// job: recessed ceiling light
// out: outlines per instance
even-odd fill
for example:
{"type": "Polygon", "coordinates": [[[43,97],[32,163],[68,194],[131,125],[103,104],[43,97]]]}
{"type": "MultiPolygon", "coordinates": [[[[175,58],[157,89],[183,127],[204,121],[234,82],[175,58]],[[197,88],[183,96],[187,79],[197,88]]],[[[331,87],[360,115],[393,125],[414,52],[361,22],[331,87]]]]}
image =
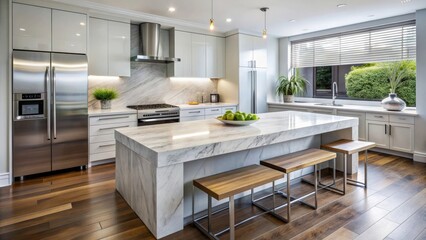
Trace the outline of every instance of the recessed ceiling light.
{"type": "Polygon", "coordinates": [[[20,31],[26,31],[26,29],[24,28],[19,28],[20,31]]]}
{"type": "Polygon", "coordinates": [[[82,36],[78,33],[74,34],[77,36],[82,36]]]}
{"type": "Polygon", "coordinates": [[[80,22],[81,27],[82,26],[83,26],[87,25],[83,22],[80,22]]]}
{"type": "Polygon", "coordinates": [[[171,7],[167,10],[170,12],[175,12],[177,10],[173,7],[171,7]]]}
{"type": "Polygon", "coordinates": [[[295,19],[292,19],[288,21],[292,23],[295,22],[297,21],[295,19]]]}
{"type": "Polygon", "coordinates": [[[342,8],[347,6],[347,4],[338,4],[337,6],[338,8],[342,8]]]}
{"type": "Polygon", "coordinates": [[[227,18],[226,21],[227,22],[229,23],[233,21],[232,20],[231,18],[227,18]]]}
{"type": "Polygon", "coordinates": [[[411,0],[401,0],[401,4],[406,4],[411,2],[411,0]]]}

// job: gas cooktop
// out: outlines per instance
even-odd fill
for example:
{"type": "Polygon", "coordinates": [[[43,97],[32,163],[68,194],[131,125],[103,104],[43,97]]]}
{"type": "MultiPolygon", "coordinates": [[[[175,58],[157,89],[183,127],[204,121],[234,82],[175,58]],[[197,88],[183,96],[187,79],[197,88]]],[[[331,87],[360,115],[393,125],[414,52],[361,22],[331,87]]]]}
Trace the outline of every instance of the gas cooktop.
{"type": "Polygon", "coordinates": [[[178,107],[173,105],[167,104],[149,104],[145,105],[134,105],[126,106],[129,108],[139,110],[143,110],[160,109],[170,109],[170,108],[174,109],[178,109],[178,107]]]}

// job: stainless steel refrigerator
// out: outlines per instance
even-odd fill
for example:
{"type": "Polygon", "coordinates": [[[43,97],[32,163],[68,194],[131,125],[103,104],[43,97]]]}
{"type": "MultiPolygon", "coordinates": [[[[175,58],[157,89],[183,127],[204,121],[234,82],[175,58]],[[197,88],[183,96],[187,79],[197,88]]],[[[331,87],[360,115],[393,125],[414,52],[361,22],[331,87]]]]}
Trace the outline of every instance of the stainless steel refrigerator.
{"type": "Polygon", "coordinates": [[[88,84],[87,55],[24,51],[13,51],[13,73],[12,78],[13,100],[13,141],[13,177],[21,177],[27,175],[87,165],[88,161],[88,137],[87,92],[88,84]]]}
{"type": "Polygon", "coordinates": [[[244,112],[257,113],[262,113],[267,112],[267,68],[256,68],[240,67],[240,85],[239,106],[239,110],[244,112]]]}

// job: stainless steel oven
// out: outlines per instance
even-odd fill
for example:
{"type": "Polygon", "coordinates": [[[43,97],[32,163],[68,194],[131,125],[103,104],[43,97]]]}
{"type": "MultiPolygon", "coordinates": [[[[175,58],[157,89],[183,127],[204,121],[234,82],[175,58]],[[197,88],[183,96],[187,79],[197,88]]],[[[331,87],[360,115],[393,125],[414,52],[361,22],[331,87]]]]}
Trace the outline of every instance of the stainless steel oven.
{"type": "Polygon", "coordinates": [[[180,116],[180,111],[179,107],[173,105],[167,104],[150,104],[146,105],[138,105],[126,106],[129,108],[137,110],[138,120],[138,126],[144,126],[151,125],[168,123],[179,122],[180,116]]]}

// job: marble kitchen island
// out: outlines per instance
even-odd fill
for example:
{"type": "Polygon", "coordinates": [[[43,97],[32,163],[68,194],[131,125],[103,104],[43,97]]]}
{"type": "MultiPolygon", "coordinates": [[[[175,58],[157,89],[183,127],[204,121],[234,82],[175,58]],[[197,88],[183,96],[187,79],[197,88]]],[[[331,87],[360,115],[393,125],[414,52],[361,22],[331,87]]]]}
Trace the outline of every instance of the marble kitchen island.
{"type": "MultiPolygon", "coordinates": [[[[116,145],[116,189],[137,214],[154,235],[158,238],[163,237],[183,229],[185,217],[190,216],[192,206],[191,199],[192,183],[193,179],[258,163],[262,160],[313,147],[319,147],[321,143],[326,143],[342,138],[358,140],[358,119],[347,117],[301,112],[288,111],[259,114],[260,120],[253,125],[240,127],[226,125],[214,119],[119,129],[115,131],[116,145]]],[[[206,209],[207,203],[205,195],[197,192],[196,212],[206,209]]],[[[358,155],[354,155],[348,165],[348,173],[356,173],[358,165],[358,155]]],[[[309,172],[300,172],[291,177],[296,177],[309,172]]],[[[223,202],[214,202],[215,206],[223,202]]],[[[339,160],[338,167],[342,165],[339,160]]]]}

